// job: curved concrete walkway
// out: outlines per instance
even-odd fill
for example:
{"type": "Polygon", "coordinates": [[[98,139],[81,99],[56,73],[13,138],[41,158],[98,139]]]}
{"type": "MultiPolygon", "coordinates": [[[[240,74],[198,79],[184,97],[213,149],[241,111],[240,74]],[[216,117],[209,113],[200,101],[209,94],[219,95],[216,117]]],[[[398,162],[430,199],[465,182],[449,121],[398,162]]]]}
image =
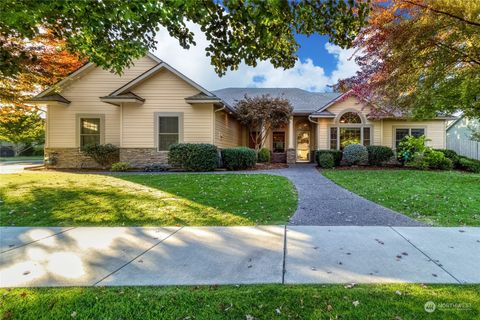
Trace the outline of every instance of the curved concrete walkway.
{"type": "Polygon", "coordinates": [[[330,180],[321,175],[314,164],[297,164],[285,169],[271,170],[264,172],[286,177],[293,182],[298,192],[298,207],[295,213],[290,220],[288,224],[295,225],[355,226],[423,226],[425,225],[408,217],[363,198],[337,185],[330,180]]]}

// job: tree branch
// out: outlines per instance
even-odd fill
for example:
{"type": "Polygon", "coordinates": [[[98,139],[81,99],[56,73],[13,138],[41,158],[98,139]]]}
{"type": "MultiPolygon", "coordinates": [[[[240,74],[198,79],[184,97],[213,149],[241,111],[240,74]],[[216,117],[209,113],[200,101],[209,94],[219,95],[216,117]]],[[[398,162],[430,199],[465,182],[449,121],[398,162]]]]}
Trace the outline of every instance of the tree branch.
{"type": "Polygon", "coordinates": [[[448,16],[448,17],[456,19],[470,25],[480,27],[480,23],[473,21],[468,20],[460,16],[455,15],[451,13],[441,10],[430,7],[430,6],[415,2],[416,1],[406,0],[400,0],[400,1],[408,3],[428,10],[438,14],[442,14],[448,16]]]}

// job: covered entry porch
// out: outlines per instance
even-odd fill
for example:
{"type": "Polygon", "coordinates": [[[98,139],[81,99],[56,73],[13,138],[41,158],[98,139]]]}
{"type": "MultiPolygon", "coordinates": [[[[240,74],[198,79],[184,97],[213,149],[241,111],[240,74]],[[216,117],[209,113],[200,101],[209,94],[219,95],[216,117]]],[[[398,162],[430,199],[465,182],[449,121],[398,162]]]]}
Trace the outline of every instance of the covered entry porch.
{"type": "MultiPolygon", "coordinates": [[[[317,124],[310,121],[307,116],[292,116],[289,120],[288,124],[283,127],[270,130],[268,133],[262,148],[266,148],[270,150],[271,156],[271,161],[277,163],[305,163],[314,162],[314,154],[317,147],[316,136],[317,128],[317,124]]],[[[254,142],[250,138],[249,147],[255,147],[254,142]]]]}

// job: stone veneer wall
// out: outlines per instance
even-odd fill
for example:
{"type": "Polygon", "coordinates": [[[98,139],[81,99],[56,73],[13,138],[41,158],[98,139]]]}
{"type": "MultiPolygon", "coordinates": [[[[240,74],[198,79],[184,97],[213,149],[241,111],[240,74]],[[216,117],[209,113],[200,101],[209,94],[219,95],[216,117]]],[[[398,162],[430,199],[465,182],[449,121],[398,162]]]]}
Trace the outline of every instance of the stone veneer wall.
{"type": "Polygon", "coordinates": [[[143,167],[150,164],[168,164],[168,151],[158,151],[154,148],[120,148],[120,161],[124,162],[128,162],[133,167],[143,167]]]}
{"type": "Polygon", "coordinates": [[[84,168],[101,169],[100,165],[97,164],[94,160],[89,157],[82,154],[78,148],[45,148],[45,157],[48,157],[49,159],[56,158],[56,164],[52,165],[46,165],[47,167],[58,168],[72,168],[79,169],[84,168]]]}
{"type": "Polygon", "coordinates": [[[296,150],[294,149],[287,149],[287,153],[286,160],[287,164],[292,164],[296,163],[296,150]]]}

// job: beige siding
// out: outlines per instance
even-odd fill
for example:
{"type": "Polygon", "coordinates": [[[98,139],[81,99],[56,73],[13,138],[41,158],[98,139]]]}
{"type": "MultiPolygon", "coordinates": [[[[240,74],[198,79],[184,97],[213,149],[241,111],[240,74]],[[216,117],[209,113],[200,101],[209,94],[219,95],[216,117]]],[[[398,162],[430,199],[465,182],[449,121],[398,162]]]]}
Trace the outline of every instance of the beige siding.
{"type": "Polygon", "coordinates": [[[242,127],[238,121],[226,112],[222,111],[217,111],[219,112],[215,112],[215,145],[221,148],[241,146],[242,144],[242,127]]]}
{"type": "MultiPolygon", "coordinates": [[[[446,131],[445,130],[445,120],[418,121],[384,120],[373,121],[366,119],[366,115],[370,112],[370,109],[361,103],[355,97],[351,97],[343,101],[335,104],[326,109],[337,116],[348,110],[357,111],[364,115],[364,119],[365,123],[373,127],[372,136],[373,139],[372,144],[377,145],[382,145],[394,147],[393,134],[394,127],[399,127],[410,128],[414,127],[426,129],[426,136],[431,140],[428,144],[435,148],[445,148],[446,131]]],[[[318,143],[319,149],[329,149],[329,127],[335,125],[337,118],[335,119],[319,119],[319,127],[320,133],[318,137],[319,141],[318,143]]]]}
{"type": "Polygon", "coordinates": [[[107,95],[152,67],[157,63],[147,56],[135,62],[134,66],[126,70],[122,76],[119,76],[101,68],[93,68],[81,74],[81,78],[72,81],[70,85],[61,91],[61,94],[71,102],[69,106],[50,105],[47,110],[48,114],[48,147],[59,148],[68,148],[77,147],[76,126],[76,114],[105,114],[105,143],[120,144],[120,111],[119,107],[104,103],[100,101],[99,97],[107,95]]]}
{"type": "Polygon", "coordinates": [[[383,140],[382,144],[390,147],[394,147],[394,132],[395,128],[425,128],[425,134],[427,138],[431,140],[426,144],[434,148],[446,148],[446,124],[445,120],[417,121],[386,120],[383,120],[383,140]]]}
{"type": "Polygon", "coordinates": [[[152,148],[156,147],[154,141],[154,131],[155,112],[166,112],[183,113],[183,142],[194,143],[213,143],[213,104],[208,104],[190,105],[185,102],[185,98],[199,93],[199,91],[174,74],[169,71],[164,69],[131,90],[134,93],[146,99],[143,105],[124,104],[122,108],[122,117],[123,121],[122,134],[122,147],[127,148],[152,148]]]}

